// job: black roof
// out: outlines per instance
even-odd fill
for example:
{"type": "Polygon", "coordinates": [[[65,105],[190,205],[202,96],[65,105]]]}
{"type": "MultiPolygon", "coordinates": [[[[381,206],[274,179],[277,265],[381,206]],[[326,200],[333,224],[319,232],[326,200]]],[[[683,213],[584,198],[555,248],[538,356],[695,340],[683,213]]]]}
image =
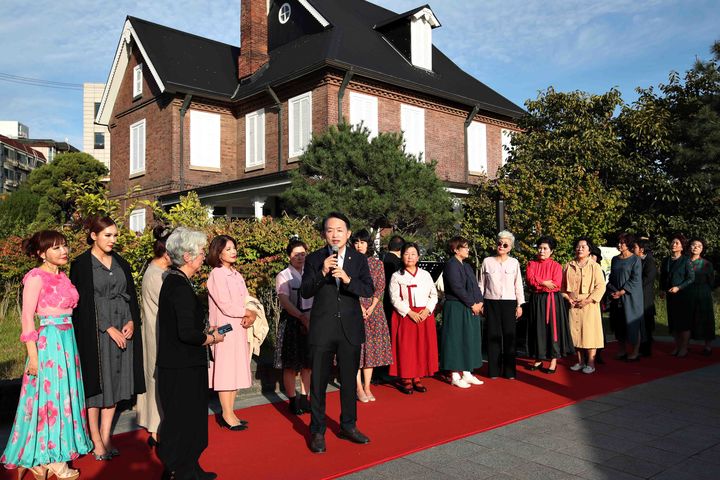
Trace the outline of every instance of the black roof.
{"type": "Polygon", "coordinates": [[[242,83],[237,80],[237,60],[239,48],[176,30],[132,17],[128,17],[163,83],[170,92],[187,92],[230,100],[241,100],[316,70],[330,66],[346,70],[352,69],[355,74],[453,101],[471,107],[479,104],[480,109],[517,119],[524,110],[462,70],[438,49],[433,46],[433,72],[412,66],[374,27],[398,19],[396,13],[363,0],[310,0],[311,5],[331,24],[327,28],[318,30],[277,47],[269,52],[270,61],[267,66],[242,83]]]}

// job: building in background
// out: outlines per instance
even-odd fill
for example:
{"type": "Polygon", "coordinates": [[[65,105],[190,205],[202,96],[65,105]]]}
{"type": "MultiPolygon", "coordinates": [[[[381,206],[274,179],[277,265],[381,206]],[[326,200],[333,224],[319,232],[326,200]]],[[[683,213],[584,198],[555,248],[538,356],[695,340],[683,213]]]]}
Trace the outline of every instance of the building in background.
{"type": "Polygon", "coordinates": [[[0,120],[0,134],[7,137],[11,139],[25,139],[29,138],[29,128],[25,125],[17,121],[4,121],[0,120]]]}
{"type": "Polygon", "coordinates": [[[80,152],[77,148],[67,142],[67,140],[62,142],[49,139],[35,139],[30,138],[26,139],[18,139],[18,141],[43,154],[47,161],[49,163],[53,162],[57,154],[73,152],[80,152]]]}
{"type": "Polygon", "coordinates": [[[100,106],[105,85],[104,83],[83,83],[83,152],[88,153],[104,164],[110,169],[111,150],[110,149],[110,134],[107,126],[95,124],[95,120],[100,106]]]}
{"type": "Polygon", "coordinates": [[[15,191],[24,180],[25,180],[32,170],[45,164],[47,160],[43,154],[20,141],[0,134],[0,193],[5,193],[15,191]]]}
{"type": "MultiPolygon", "coordinates": [[[[419,155],[420,161],[437,160],[436,173],[454,195],[467,196],[469,187],[495,174],[505,159],[505,147],[524,110],[464,71],[432,44],[432,31],[442,25],[427,4],[399,14],[363,0],[242,0],[240,48],[132,17],[126,18],[95,122],[109,126],[113,141],[110,195],[126,204],[141,199],[156,199],[166,208],[178,202],[180,196],[193,189],[215,214],[236,217],[276,215],[283,210],[281,195],[290,183],[288,170],[295,168],[312,136],[343,120],[366,126],[374,137],[379,132],[404,132],[407,152],[419,155]],[[132,189],[134,199],[123,198],[132,189]]],[[[135,228],[143,226],[145,210],[137,210],[135,228]]]]}

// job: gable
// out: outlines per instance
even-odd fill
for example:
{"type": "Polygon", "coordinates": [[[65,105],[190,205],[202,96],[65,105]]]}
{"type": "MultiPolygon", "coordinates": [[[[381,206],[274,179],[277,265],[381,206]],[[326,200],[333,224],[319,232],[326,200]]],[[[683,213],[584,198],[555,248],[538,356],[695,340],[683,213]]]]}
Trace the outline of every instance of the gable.
{"type": "MultiPolygon", "coordinates": [[[[271,3],[270,9],[268,15],[268,51],[269,51],[298,39],[303,36],[322,32],[329,25],[325,21],[325,26],[303,5],[298,0],[278,0],[271,3]],[[290,12],[289,19],[284,23],[281,22],[280,15],[280,11],[285,5],[289,6],[290,12]]],[[[283,14],[287,14],[284,9],[283,14]]]]}

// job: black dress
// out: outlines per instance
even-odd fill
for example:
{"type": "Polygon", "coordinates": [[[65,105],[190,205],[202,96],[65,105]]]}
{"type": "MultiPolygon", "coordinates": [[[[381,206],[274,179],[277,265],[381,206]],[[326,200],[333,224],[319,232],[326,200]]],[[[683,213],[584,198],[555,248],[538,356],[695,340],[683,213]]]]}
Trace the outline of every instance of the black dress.
{"type": "Polygon", "coordinates": [[[208,350],[203,344],[207,338],[205,331],[205,312],[197,298],[189,279],[179,270],[173,268],[167,272],[159,295],[157,320],[158,336],[157,368],[159,400],[164,415],[159,428],[159,434],[162,439],[158,448],[158,455],[167,470],[175,473],[175,478],[194,478],[200,470],[198,460],[208,444],[208,350]]]}

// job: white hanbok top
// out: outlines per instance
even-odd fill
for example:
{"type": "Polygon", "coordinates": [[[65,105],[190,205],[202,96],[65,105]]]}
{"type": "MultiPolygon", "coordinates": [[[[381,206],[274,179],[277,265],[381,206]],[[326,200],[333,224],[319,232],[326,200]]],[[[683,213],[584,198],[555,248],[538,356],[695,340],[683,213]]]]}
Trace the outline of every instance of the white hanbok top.
{"type": "Polygon", "coordinates": [[[401,316],[406,316],[411,309],[411,307],[426,308],[432,313],[437,305],[438,298],[436,286],[429,272],[419,267],[414,275],[403,269],[393,274],[389,285],[392,304],[401,316]]]}

